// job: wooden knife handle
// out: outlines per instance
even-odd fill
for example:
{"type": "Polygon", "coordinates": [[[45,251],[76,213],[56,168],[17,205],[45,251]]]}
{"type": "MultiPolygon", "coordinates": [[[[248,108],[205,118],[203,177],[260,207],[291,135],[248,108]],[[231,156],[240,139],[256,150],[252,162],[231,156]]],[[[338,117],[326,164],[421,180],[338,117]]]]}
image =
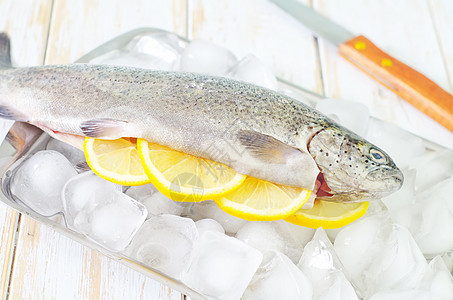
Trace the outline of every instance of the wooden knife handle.
{"type": "Polygon", "coordinates": [[[374,45],[373,43],[363,36],[358,36],[340,45],[339,50],[340,55],[351,62],[372,77],[390,89],[424,113],[451,131],[453,131],[453,96],[441,88],[435,83],[420,73],[387,54],[374,45]]]}

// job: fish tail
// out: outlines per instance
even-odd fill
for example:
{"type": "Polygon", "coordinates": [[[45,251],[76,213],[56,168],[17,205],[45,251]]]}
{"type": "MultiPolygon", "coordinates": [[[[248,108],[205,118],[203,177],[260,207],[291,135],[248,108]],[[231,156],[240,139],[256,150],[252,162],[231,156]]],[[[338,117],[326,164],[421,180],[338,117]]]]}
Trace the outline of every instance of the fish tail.
{"type": "Polygon", "coordinates": [[[10,47],[11,49],[10,43],[10,39],[9,37],[6,33],[2,32],[0,34],[0,68],[12,68],[10,52],[10,47]]]}

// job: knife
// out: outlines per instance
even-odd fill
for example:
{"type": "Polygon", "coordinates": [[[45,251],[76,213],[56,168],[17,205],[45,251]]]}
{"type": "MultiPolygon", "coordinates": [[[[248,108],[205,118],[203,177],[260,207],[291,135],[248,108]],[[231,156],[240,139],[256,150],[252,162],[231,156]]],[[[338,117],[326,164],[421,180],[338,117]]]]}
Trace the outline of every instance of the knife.
{"type": "Polygon", "coordinates": [[[399,96],[436,121],[448,129],[453,132],[453,95],[448,93],[427,77],[384,52],[362,35],[356,36],[332,21],[300,3],[294,0],[270,0],[286,12],[301,22],[317,36],[329,41],[337,47],[340,55],[373,78],[394,92],[399,96]]]}

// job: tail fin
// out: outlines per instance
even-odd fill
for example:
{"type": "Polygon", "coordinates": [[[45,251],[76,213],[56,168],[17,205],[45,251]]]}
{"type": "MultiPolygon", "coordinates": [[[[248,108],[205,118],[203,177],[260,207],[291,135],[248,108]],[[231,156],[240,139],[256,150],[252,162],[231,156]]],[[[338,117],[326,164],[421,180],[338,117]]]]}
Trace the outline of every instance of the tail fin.
{"type": "Polygon", "coordinates": [[[0,68],[11,68],[12,66],[11,62],[10,49],[10,40],[9,36],[6,33],[2,32],[0,34],[0,68]]]}

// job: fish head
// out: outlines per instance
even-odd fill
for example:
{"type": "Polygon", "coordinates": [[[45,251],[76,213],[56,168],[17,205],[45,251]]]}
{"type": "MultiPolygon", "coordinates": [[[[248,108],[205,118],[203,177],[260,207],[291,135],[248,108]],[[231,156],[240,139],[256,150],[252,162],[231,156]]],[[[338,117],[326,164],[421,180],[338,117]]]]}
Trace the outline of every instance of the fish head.
{"type": "Polygon", "coordinates": [[[357,135],[340,126],[327,126],[312,137],[308,145],[309,151],[321,172],[318,178],[317,185],[318,189],[317,193],[318,197],[327,200],[343,202],[361,201],[381,198],[398,190],[402,185],[404,177],[402,172],[395,164],[388,154],[378,147],[368,142],[357,135]]]}

